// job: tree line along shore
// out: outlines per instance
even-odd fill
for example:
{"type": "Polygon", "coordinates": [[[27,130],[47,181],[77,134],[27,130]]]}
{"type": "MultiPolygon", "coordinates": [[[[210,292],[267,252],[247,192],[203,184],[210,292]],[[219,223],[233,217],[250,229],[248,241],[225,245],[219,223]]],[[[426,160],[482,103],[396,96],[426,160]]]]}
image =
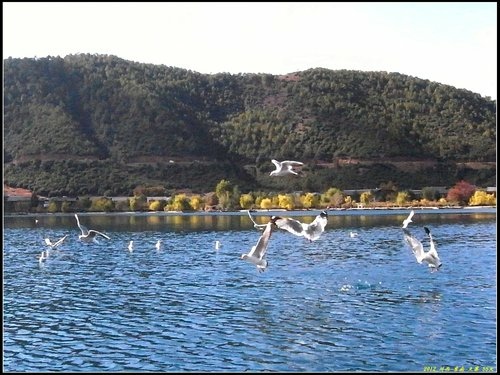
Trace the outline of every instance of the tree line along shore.
{"type": "Polygon", "coordinates": [[[177,211],[175,212],[258,210],[282,209],[287,210],[377,208],[432,207],[496,206],[496,189],[479,188],[465,181],[460,181],[451,188],[427,187],[421,190],[398,190],[396,186],[390,185],[375,189],[343,190],[333,187],[323,192],[298,192],[288,193],[270,192],[258,192],[240,193],[238,186],[227,180],[221,180],[217,185],[214,192],[203,194],[194,194],[187,192],[178,192],[169,196],[153,196],[148,193],[155,192],[145,187],[137,187],[132,197],[115,197],[97,196],[69,197],[65,196],[49,198],[39,196],[34,192],[25,191],[23,196],[14,197],[4,193],[4,212],[33,213],[81,212],[140,212],[177,211]]]}

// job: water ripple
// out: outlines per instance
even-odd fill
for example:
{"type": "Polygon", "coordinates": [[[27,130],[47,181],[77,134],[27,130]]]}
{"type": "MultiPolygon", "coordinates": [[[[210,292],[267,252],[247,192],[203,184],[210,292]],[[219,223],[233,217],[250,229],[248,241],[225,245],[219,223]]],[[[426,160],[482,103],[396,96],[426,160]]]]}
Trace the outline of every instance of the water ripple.
{"type": "Polygon", "coordinates": [[[281,232],[275,233],[269,247],[269,269],[263,273],[238,258],[255,244],[258,234],[253,228],[223,232],[211,230],[166,232],[156,231],[131,232],[126,230],[107,231],[113,241],[88,246],[71,238],[40,267],[35,256],[43,249],[43,238],[65,235],[62,229],[6,228],[4,235],[4,370],[9,371],[37,372],[42,371],[284,371],[423,371],[424,366],[496,366],[496,232],[494,220],[462,223],[434,222],[433,232],[444,265],[442,271],[431,274],[424,265],[419,265],[403,242],[399,226],[368,226],[358,229],[359,237],[351,240],[344,229],[331,227],[320,240],[310,243],[281,232]],[[159,252],[153,246],[161,237],[165,247],[159,252]],[[221,240],[223,246],[218,252],[213,249],[214,240],[221,240]],[[128,241],[133,238],[135,247],[131,254],[127,249],[128,241]]]}

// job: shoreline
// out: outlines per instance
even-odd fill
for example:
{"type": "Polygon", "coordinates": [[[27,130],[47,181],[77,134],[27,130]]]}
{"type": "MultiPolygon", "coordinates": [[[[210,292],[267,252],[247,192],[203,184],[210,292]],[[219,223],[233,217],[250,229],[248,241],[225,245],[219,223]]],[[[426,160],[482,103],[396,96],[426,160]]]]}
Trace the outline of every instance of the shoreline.
{"type": "MultiPolygon", "coordinates": [[[[296,210],[276,209],[254,209],[250,210],[251,214],[255,216],[281,215],[292,216],[314,216],[323,210],[328,212],[332,216],[374,214],[375,211],[378,214],[406,214],[411,210],[417,211],[428,214],[473,213],[477,213],[496,214],[496,206],[462,206],[434,207],[385,207],[351,208],[317,209],[296,210]]],[[[76,213],[81,216],[184,216],[230,216],[247,215],[247,210],[239,210],[237,211],[150,211],[145,212],[139,211],[109,212],[69,212],[65,213],[61,212],[53,213],[4,213],[2,217],[29,217],[72,216],[76,213]]]]}

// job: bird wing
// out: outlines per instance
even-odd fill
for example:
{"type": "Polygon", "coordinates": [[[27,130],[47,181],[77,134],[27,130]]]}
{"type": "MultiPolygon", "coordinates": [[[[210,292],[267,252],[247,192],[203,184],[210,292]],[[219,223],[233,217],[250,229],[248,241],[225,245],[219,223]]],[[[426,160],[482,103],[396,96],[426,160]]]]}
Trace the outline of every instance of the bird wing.
{"type": "Polygon", "coordinates": [[[266,226],[265,230],[259,238],[257,243],[254,247],[253,245],[251,252],[250,250],[249,256],[251,256],[255,257],[259,259],[263,259],[267,250],[269,240],[271,236],[272,232],[272,224],[270,221],[266,226]]]}
{"type": "Polygon", "coordinates": [[[404,234],[404,238],[406,242],[410,247],[417,260],[418,263],[421,263],[424,255],[423,246],[421,242],[410,233],[407,229],[403,229],[404,234]]]}
{"type": "Polygon", "coordinates": [[[256,257],[255,253],[257,248],[257,247],[255,244],[251,249],[247,255],[249,257],[256,257]]]}
{"type": "Polygon", "coordinates": [[[322,233],[324,232],[324,228],[326,227],[328,219],[325,217],[320,216],[322,215],[318,215],[313,222],[306,226],[304,230],[304,237],[305,237],[310,240],[313,241],[319,238],[322,233]]]}
{"type": "Polygon", "coordinates": [[[428,265],[432,267],[436,267],[439,265],[440,261],[439,257],[438,257],[437,253],[430,251],[428,251],[428,252],[424,254],[423,259],[424,260],[428,263],[430,264],[428,265]]]}
{"type": "Polygon", "coordinates": [[[413,209],[408,216],[403,222],[403,224],[402,228],[407,228],[408,224],[413,221],[411,220],[414,214],[414,213],[413,209]]]}
{"type": "Polygon", "coordinates": [[[427,257],[432,260],[432,262],[436,264],[436,265],[440,263],[440,259],[438,255],[432,235],[430,231],[427,227],[423,227],[425,231],[429,237],[430,245],[430,249],[426,254],[427,257]]]}
{"type": "Polygon", "coordinates": [[[64,242],[64,241],[68,236],[69,235],[65,235],[56,242],[53,244],[52,245],[53,247],[57,247],[58,246],[62,243],[64,242]]]}
{"type": "Polygon", "coordinates": [[[281,219],[277,219],[275,223],[278,228],[285,230],[297,236],[302,236],[304,231],[304,227],[302,223],[300,221],[290,218],[279,218],[281,219]]]}
{"type": "Polygon", "coordinates": [[[264,228],[268,224],[257,224],[251,215],[249,210],[247,210],[247,213],[249,217],[253,223],[255,228],[260,229],[264,228]]]}
{"type": "Polygon", "coordinates": [[[89,230],[88,233],[89,237],[95,238],[96,235],[99,235],[107,239],[110,239],[110,237],[106,235],[105,234],[95,230],[89,230]]]}
{"type": "Polygon", "coordinates": [[[283,161],[282,164],[283,165],[291,166],[296,165],[303,165],[303,163],[298,161],[297,161],[285,160],[287,161],[283,161]]]}
{"type": "Polygon", "coordinates": [[[281,169],[281,165],[282,167],[281,163],[274,159],[272,159],[271,162],[275,165],[277,169],[281,169]]]}
{"type": "Polygon", "coordinates": [[[75,216],[75,217],[77,221],[77,224],[82,233],[82,235],[86,236],[90,234],[89,233],[88,229],[84,226],[80,224],[79,219],[76,213],[75,216]]]}

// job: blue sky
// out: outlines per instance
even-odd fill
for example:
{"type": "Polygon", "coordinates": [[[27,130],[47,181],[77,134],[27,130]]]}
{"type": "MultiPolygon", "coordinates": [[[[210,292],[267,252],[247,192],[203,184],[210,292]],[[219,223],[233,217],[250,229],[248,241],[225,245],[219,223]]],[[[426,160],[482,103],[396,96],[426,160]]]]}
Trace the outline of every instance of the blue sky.
{"type": "Polygon", "coordinates": [[[257,3],[253,2],[209,3],[24,3],[3,2],[3,57],[29,57],[64,56],[77,53],[109,54],[133,61],[179,67],[203,73],[259,73],[282,74],[318,67],[337,69],[396,72],[462,88],[497,99],[497,2],[387,3],[257,3]]]}

